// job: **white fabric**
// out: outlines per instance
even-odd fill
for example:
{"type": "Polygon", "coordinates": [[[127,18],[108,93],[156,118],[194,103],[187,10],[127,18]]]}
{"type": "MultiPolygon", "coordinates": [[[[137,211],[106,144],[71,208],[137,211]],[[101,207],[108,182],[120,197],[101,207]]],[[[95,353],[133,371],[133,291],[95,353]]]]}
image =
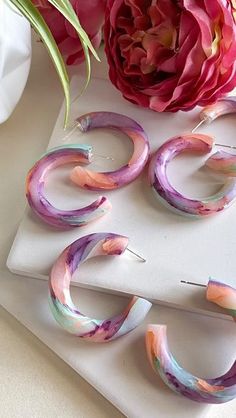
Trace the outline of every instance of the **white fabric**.
{"type": "Polygon", "coordinates": [[[11,114],[19,100],[24,89],[28,76],[31,59],[31,31],[30,26],[26,19],[22,16],[4,0],[0,0],[0,123],[4,122],[11,114]]]}

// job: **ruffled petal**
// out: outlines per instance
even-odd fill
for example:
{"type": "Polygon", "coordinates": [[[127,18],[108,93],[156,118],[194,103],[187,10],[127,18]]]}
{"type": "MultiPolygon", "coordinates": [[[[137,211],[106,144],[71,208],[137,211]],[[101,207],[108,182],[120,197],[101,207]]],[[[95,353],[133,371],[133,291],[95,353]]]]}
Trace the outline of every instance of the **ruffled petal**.
{"type": "Polygon", "coordinates": [[[108,0],[107,4],[105,28],[105,48],[109,66],[109,74],[112,82],[123,94],[130,101],[157,111],[168,111],[189,110],[198,105],[211,103],[236,86],[236,26],[235,22],[236,2],[233,9],[229,0],[183,0],[176,2],[169,0],[108,0]]]}

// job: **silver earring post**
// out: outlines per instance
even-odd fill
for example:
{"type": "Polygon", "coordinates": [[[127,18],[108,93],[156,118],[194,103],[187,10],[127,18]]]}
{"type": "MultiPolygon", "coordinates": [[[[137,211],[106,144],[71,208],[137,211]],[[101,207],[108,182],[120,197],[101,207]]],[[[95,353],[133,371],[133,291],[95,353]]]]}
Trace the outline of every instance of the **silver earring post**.
{"type": "MultiPolygon", "coordinates": [[[[79,129],[81,125],[80,123],[76,123],[71,129],[62,139],[63,142],[67,141],[73,134],[76,130],[78,127],[79,129]]],[[[105,156],[98,154],[93,154],[93,156],[94,156],[108,160],[114,161],[115,159],[113,157],[105,156]]]]}
{"type": "Polygon", "coordinates": [[[194,133],[201,125],[205,123],[205,119],[202,119],[192,130],[191,132],[194,133]]]}
{"type": "Polygon", "coordinates": [[[74,124],[70,131],[65,135],[62,139],[63,142],[68,140],[73,134],[79,126],[77,122],[76,124],[74,124]]]}
{"type": "Polygon", "coordinates": [[[115,161],[115,158],[107,156],[105,156],[98,154],[94,154],[92,155],[103,159],[114,161],[115,161]]]}
{"type": "MultiPolygon", "coordinates": [[[[194,133],[195,133],[195,132],[200,126],[206,122],[205,118],[204,120],[203,118],[192,130],[191,132],[194,133]]],[[[227,145],[218,143],[215,143],[216,146],[218,146],[231,149],[236,149],[236,146],[227,145]]]]}
{"type": "Polygon", "coordinates": [[[126,250],[133,254],[134,255],[138,258],[143,262],[146,262],[146,259],[141,256],[127,247],[126,250]]]}
{"type": "Polygon", "coordinates": [[[227,145],[218,143],[215,143],[216,147],[217,146],[223,147],[231,149],[236,149],[236,146],[227,145]]]}
{"type": "Polygon", "coordinates": [[[206,288],[207,286],[203,284],[197,283],[194,282],[181,280],[180,282],[184,284],[192,285],[195,286],[202,287],[206,288]]]}

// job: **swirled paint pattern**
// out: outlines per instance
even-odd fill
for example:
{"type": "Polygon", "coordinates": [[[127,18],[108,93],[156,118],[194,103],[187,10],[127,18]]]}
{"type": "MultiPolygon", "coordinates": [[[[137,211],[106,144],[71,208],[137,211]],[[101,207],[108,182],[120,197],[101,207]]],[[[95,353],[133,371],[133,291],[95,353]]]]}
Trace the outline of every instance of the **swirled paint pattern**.
{"type": "Polygon", "coordinates": [[[236,113],[236,97],[234,96],[230,96],[218,100],[217,102],[211,105],[204,107],[200,113],[200,119],[206,122],[206,123],[210,123],[219,117],[223,116],[224,115],[236,113]]]}
{"type": "Polygon", "coordinates": [[[228,176],[231,177],[236,177],[236,155],[231,153],[220,150],[210,156],[206,162],[206,166],[213,170],[228,176]]]}
{"type": "Polygon", "coordinates": [[[67,228],[84,226],[90,222],[95,220],[104,215],[111,209],[111,203],[106,197],[102,196],[88,206],[74,210],[62,210],[52,205],[47,198],[44,190],[46,178],[49,171],[56,167],[66,164],[76,162],[88,164],[91,160],[92,154],[92,148],[88,145],[83,145],[71,144],[73,145],[60,146],[52,149],[45,154],[36,162],[27,175],[26,184],[26,196],[29,204],[32,209],[43,221],[52,226],[65,229],[67,228]]]}
{"type": "MultiPolygon", "coordinates": [[[[236,360],[226,373],[219,377],[211,379],[200,378],[190,373],[180,366],[172,354],[169,348],[167,338],[167,327],[164,325],[155,325],[148,325],[146,336],[146,345],[148,358],[152,367],[160,376],[170,389],[192,400],[204,403],[220,404],[230,401],[236,397],[236,360]]],[[[236,319],[236,289],[226,284],[213,280],[209,280],[206,296],[208,300],[213,302],[226,309],[228,314],[233,316],[234,320],[236,319]]]]}
{"type": "Polygon", "coordinates": [[[56,261],[52,269],[49,282],[49,299],[52,312],[55,318],[60,325],[69,332],[84,339],[95,342],[106,342],[117,338],[128,333],[135,328],[142,322],[152,305],[149,301],[139,297],[133,296],[126,308],[120,314],[108,319],[96,319],[88,317],[79,311],[72,301],[70,293],[70,284],[72,276],[76,269],[86,260],[93,257],[104,255],[121,255],[127,247],[129,238],[111,233],[95,233],[83,237],[74,242],[65,249],[56,261]]]}
{"type": "Polygon", "coordinates": [[[77,119],[78,126],[83,133],[93,129],[100,128],[108,128],[118,130],[127,135],[132,141],[134,146],[133,155],[126,165],[114,171],[108,172],[94,172],[79,166],[74,168],[71,173],[71,179],[81,187],[91,190],[110,190],[122,187],[136,179],[144,168],[148,159],[150,150],[148,138],[142,127],[135,121],[127,116],[111,112],[92,112],[82,116],[77,119]]]}
{"type": "Polygon", "coordinates": [[[162,203],[178,213],[182,215],[192,216],[198,218],[202,218],[206,216],[212,215],[222,211],[231,205],[236,200],[236,181],[231,178],[227,179],[224,185],[216,194],[201,200],[192,199],[185,196],[180,193],[171,185],[167,175],[167,167],[173,158],[182,152],[187,151],[196,152],[202,154],[206,154],[212,150],[213,142],[213,138],[203,134],[190,133],[174,137],[165,143],[156,151],[151,160],[149,167],[149,178],[151,186],[154,190],[155,194],[162,203]]]}

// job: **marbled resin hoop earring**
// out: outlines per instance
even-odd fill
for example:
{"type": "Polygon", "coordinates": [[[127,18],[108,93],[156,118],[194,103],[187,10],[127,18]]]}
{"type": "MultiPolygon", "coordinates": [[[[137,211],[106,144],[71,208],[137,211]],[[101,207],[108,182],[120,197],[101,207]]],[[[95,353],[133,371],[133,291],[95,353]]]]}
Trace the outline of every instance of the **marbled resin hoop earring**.
{"type": "Polygon", "coordinates": [[[204,107],[201,111],[199,115],[200,119],[200,121],[196,127],[193,131],[193,132],[197,129],[203,124],[206,123],[206,124],[210,124],[215,120],[223,115],[232,114],[236,113],[236,97],[232,96],[231,97],[227,97],[220,99],[215,103],[211,105],[204,107]]]}
{"type": "Polygon", "coordinates": [[[87,145],[69,145],[65,146],[60,146],[52,149],[40,158],[31,169],[27,175],[26,184],[26,196],[29,204],[34,212],[45,222],[57,228],[66,228],[83,226],[96,219],[104,215],[111,209],[111,205],[109,201],[106,197],[102,196],[88,206],[74,210],[62,210],[55,207],[49,202],[44,193],[44,188],[46,177],[49,171],[58,166],[73,162],[86,163],[88,164],[91,160],[92,154],[92,147],[87,145]]]}
{"type": "MultiPolygon", "coordinates": [[[[223,375],[219,377],[211,379],[204,379],[193,375],[181,367],[171,353],[169,349],[167,338],[167,329],[165,325],[149,325],[146,334],[146,348],[149,361],[152,367],[160,376],[165,383],[174,391],[192,400],[204,403],[220,404],[230,401],[236,397],[236,360],[228,371],[223,375]]],[[[210,280],[207,287],[207,299],[225,308],[229,314],[233,316],[234,320],[236,319],[236,289],[214,280],[210,280]]]]}
{"type": "Polygon", "coordinates": [[[52,269],[49,282],[49,289],[50,293],[49,297],[51,310],[55,318],[60,325],[69,332],[84,339],[95,342],[106,342],[117,338],[130,332],[142,322],[152,305],[149,301],[139,297],[133,297],[123,312],[111,318],[103,320],[90,318],[79,311],[77,307],[73,304],[70,294],[70,282],[73,274],[80,264],[89,258],[104,255],[120,255],[126,250],[129,238],[111,233],[95,233],[83,237],[74,242],[64,250],[55,263],[52,269]]]}
{"type": "Polygon", "coordinates": [[[172,138],[166,142],[156,151],[151,160],[149,167],[149,178],[151,186],[155,192],[160,201],[174,210],[181,214],[201,218],[205,216],[211,215],[221,211],[228,207],[236,199],[236,181],[232,179],[227,179],[225,185],[221,188],[219,192],[209,197],[202,200],[191,199],[178,192],[169,182],[167,174],[167,168],[170,161],[179,154],[185,151],[190,151],[205,155],[211,151],[214,143],[213,138],[207,135],[191,133],[177,136],[172,138]]]}
{"type": "Polygon", "coordinates": [[[74,168],[71,174],[71,178],[75,183],[84,188],[91,190],[110,190],[122,187],[136,179],[142,171],[148,159],[150,150],[148,138],[142,127],[134,120],[126,116],[111,112],[94,112],[83,115],[77,119],[78,127],[83,133],[96,128],[109,128],[119,130],[128,136],[132,140],[134,147],[133,155],[127,164],[115,171],[109,172],[94,172],[79,166],[74,168]]]}
{"type": "MultiPolygon", "coordinates": [[[[214,104],[206,107],[201,111],[200,116],[200,122],[197,127],[205,123],[209,124],[216,119],[221,116],[228,114],[236,113],[236,97],[225,97],[227,98],[221,99],[214,104]]],[[[236,177],[236,155],[229,152],[219,150],[211,155],[209,159],[206,161],[206,165],[213,170],[231,177],[236,177]]],[[[232,149],[236,149],[236,146],[217,144],[221,146],[232,149]]]]}

